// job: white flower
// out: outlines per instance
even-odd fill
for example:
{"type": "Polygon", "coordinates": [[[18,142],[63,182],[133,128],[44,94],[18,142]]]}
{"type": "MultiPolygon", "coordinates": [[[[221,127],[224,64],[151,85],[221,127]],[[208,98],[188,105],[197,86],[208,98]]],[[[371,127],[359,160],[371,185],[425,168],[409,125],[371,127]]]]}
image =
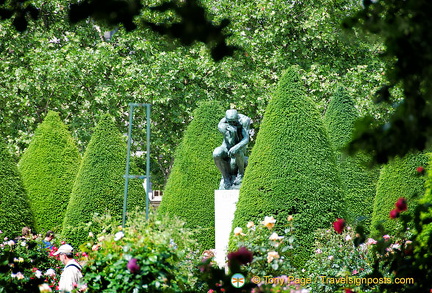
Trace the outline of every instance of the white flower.
{"type": "Polygon", "coordinates": [[[329,256],[328,257],[329,260],[333,260],[334,257],[331,255],[329,256]]]}
{"type": "Polygon", "coordinates": [[[317,254],[321,254],[322,252],[322,250],[318,248],[318,249],[315,250],[316,255],[317,254]]]}
{"type": "Polygon", "coordinates": [[[21,244],[21,246],[25,247],[27,244],[25,241],[22,241],[21,244]]]}
{"type": "Polygon", "coordinates": [[[350,235],[347,235],[345,239],[345,241],[350,241],[352,239],[350,235]]]}
{"type": "Polygon", "coordinates": [[[269,240],[276,241],[281,240],[285,237],[283,236],[277,236],[279,235],[275,232],[271,234],[269,238],[269,240]]]}
{"type": "Polygon", "coordinates": [[[247,234],[244,234],[242,228],[240,227],[236,227],[233,232],[235,236],[239,236],[240,235],[244,236],[247,234]]]}
{"type": "Polygon", "coordinates": [[[60,43],[60,39],[56,38],[58,37],[53,37],[50,41],[49,39],[49,43],[56,43],[56,44],[60,43]]]}
{"type": "Polygon", "coordinates": [[[268,252],[267,259],[268,263],[269,263],[275,259],[281,258],[280,257],[278,253],[279,252],[274,251],[270,251],[272,252],[268,252]]]}
{"type": "Polygon", "coordinates": [[[391,248],[394,249],[400,249],[400,244],[399,243],[395,243],[391,245],[391,248]]]}
{"type": "Polygon", "coordinates": [[[368,245],[376,244],[378,242],[372,238],[368,238],[367,242],[365,243],[368,245]]]}
{"type": "Polygon", "coordinates": [[[35,276],[38,278],[41,278],[43,274],[42,273],[40,270],[36,270],[35,272],[35,276]]]}
{"type": "Polygon", "coordinates": [[[247,228],[251,229],[252,228],[256,225],[253,224],[255,223],[251,221],[247,223],[247,228]]]}
{"type": "Polygon", "coordinates": [[[20,272],[19,272],[15,274],[12,273],[11,276],[12,278],[16,278],[20,280],[25,278],[23,274],[20,272]]]}
{"type": "Polygon", "coordinates": [[[89,238],[93,238],[94,236],[95,235],[91,232],[89,232],[88,236],[89,238]]]}
{"type": "Polygon", "coordinates": [[[54,269],[51,268],[47,270],[44,275],[49,276],[55,276],[56,274],[54,269]]]}
{"type": "Polygon", "coordinates": [[[261,223],[269,229],[272,229],[274,226],[276,221],[273,216],[270,217],[266,216],[263,222],[261,223]]]}
{"type": "Polygon", "coordinates": [[[16,243],[12,240],[10,240],[6,243],[10,246],[16,245],[14,244],[16,243]]]}
{"type": "Polygon", "coordinates": [[[49,285],[45,283],[40,285],[39,284],[39,288],[40,292],[52,292],[52,290],[49,286],[49,285]]]}
{"type": "Polygon", "coordinates": [[[123,238],[124,237],[124,233],[121,231],[120,231],[116,233],[114,239],[116,241],[117,241],[123,238]]]}

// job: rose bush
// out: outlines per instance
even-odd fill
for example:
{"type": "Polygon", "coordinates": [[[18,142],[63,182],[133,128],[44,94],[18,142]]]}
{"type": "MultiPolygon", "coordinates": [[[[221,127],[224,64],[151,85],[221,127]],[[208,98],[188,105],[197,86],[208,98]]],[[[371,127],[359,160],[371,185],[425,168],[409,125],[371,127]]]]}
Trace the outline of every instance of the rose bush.
{"type": "Polygon", "coordinates": [[[296,271],[292,265],[290,260],[294,247],[294,221],[291,215],[285,227],[277,227],[277,220],[273,217],[266,216],[262,222],[256,224],[252,222],[247,223],[245,229],[241,227],[236,227],[232,239],[233,246],[239,248],[244,247],[253,253],[253,260],[245,268],[250,275],[266,276],[264,275],[277,276],[284,274],[287,275],[296,271]],[[278,235],[276,231],[284,231],[283,235],[278,235]]]}
{"type": "Polygon", "coordinates": [[[87,251],[89,256],[88,263],[84,266],[83,273],[88,292],[184,292],[193,291],[197,282],[197,278],[194,273],[198,260],[197,244],[193,237],[193,231],[184,228],[184,223],[178,219],[153,215],[146,221],[144,214],[138,212],[130,215],[125,228],[118,226],[118,222],[114,221],[109,215],[95,219],[103,230],[99,235],[90,234],[88,242],[80,247],[87,251]]]}
{"type": "Polygon", "coordinates": [[[334,229],[321,229],[316,232],[315,252],[305,266],[306,271],[305,275],[312,280],[308,286],[311,292],[340,292],[341,290],[357,288],[355,290],[360,290],[360,284],[355,284],[354,280],[364,277],[373,270],[371,266],[372,260],[369,251],[376,241],[371,239],[366,243],[357,246],[354,242],[356,235],[355,229],[345,225],[345,220],[343,227],[339,225],[342,221],[339,219],[334,223],[339,223],[337,225],[333,224],[334,229]],[[350,284],[337,284],[326,281],[337,279],[344,279],[353,282],[350,284]]]}
{"type": "Polygon", "coordinates": [[[14,292],[31,293],[38,292],[44,288],[45,292],[52,292],[48,290],[55,290],[61,271],[61,264],[59,260],[51,254],[58,248],[54,247],[52,250],[44,248],[41,238],[12,240],[1,234],[3,236],[4,242],[0,244],[0,292],[4,293],[14,292]]]}

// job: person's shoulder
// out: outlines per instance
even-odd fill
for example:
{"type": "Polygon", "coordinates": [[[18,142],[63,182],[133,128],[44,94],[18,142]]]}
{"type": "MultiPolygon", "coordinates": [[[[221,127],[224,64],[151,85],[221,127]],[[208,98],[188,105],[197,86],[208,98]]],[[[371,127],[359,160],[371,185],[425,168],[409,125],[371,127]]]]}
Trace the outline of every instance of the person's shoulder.
{"type": "Polygon", "coordinates": [[[72,268],[77,269],[81,271],[82,270],[82,266],[74,259],[72,260],[66,264],[65,269],[70,268],[72,268]]]}

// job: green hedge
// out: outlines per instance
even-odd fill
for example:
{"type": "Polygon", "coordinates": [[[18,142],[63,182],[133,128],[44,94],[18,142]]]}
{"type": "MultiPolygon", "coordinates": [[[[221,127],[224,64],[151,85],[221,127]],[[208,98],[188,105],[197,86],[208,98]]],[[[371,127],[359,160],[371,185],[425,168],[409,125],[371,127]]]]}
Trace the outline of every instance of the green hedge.
{"type": "MultiPolygon", "coordinates": [[[[428,165],[427,170],[425,178],[425,192],[424,196],[420,198],[419,202],[424,205],[429,206],[421,212],[421,219],[420,223],[415,223],[420,225],[422,230],[418,235],[416,239],[422,247],[421,249],[417,248],[417,253],[425,253],[423,258],[432,257],[430,253],[432,245],[432,223],[427,221],[432,218],[432,172],[430,168],[432,161],[432,153],[427,153],[428,161],[428,165]],[[427,246],[430,249],[426,249],[427,246]],[[424,251],[427,250],[426,254],[424,251]]],[[[412,210],[412,207],[408,206],[408,210],[412,210]]]]}
{"type": "Polygon", "coordinates": [[[359,117],[353,100],[343,88],[339,88],[335,93],[329,104],[325,114],[324,121],[328,131],[331,142],[335,150],[337,163],[339,170],[341,181],[345,196],[345,208],[346,218],[349,223],[359,223],[361,219],[361,224],[368,228],[370,226],[377,181],[379,176],[379,167],[370,168],[366,166],[371,157],[364,153],[358,153],[352,156],[348,156],[344,153],[343,149],[351,139],[355,121],[359,117]]]}
{"type": "Polygon", "coordinates": [[[15,160],[8,151],[6,145],[1,138],[0,140],[0,219],[0,230],[8,237],[14,237],[20,235],[22,227],[26,226],[33,227],[34,223],[33,216],[30,207],[28,198],[24,188],[22,180],[17,168],[15,160]]]}
{"type": "Polygon", "coordinates": [[[80,162],[81,157],[76,144],[66,126],[61,120],[58,113],[53,111],[49,111],[43,122],[38,126],[30,143],[21,158],[18,166],[22,176],[25,188],[26,188],[35,220],[35,227],[38,232],[45,232],[49,230],[60,232],[63,219],[80,162]]]}
{"type": "Polygon", "coordinates": [[[239,226],[244,228],[248,221],[260,222],[267,216],[273,215],[279,223],[286,223],[289,215],[293,216],[298,228],[296,232],[296,242],[299,246],[293,260],[295,265],[300,266],[306,261],[314,243],[313,232],[318,228],[329,228],[335,219],[342,216],[343,195],[337,170],[334,153],[321,117],[313,101],[305,95],[305,90],[296,69],[292,67],[284,74],[272,99],[267,106],[256,142],[252,150],[241,189],[234,220],[233,227],[239,226]]]}
{"type": "MultiPolygon", "coordinates": [[[[88,233],[83,226],[86,223],[91,221],[95,213],[100,214],[104,214],[109,213],[118,219],[120,226],[122,217],[125,179],[124,178],[125,171],[127,147],[125,138],[115,126],[113,118],[108,115],[104,115],[101,119],[96,127],[84,154],[72,192],[70,200],[63,223],[63,237],[76,246],[81,244],[87,240],[88,233]]],[[[129,179],[128,202],[128,210],[131,210],[138,206],[145,209],[145,192],[142,186],[142,181],[137,179],[129,179]]]]}
{"type": "Polygon", "coordinates": [[[425,167],[428,161],[427,154],[419,153],[409,154],[402,158],[397,157],[382,167],[377,187],[377,190],[375,198],[372,218],[371,229],[372,236],[380,235],[376,228],[377,224],[381,224],[387,232],[395,230],[400,225],[399,221],[396,221],[389,218],[389,212],[396,207],[394,204],[400,197],[406,198],[408,203],[408,211],[404,213],[412,213],[417,205],[417,201],[425,194],[425,177],[418,173],[416,169],[420,166],[425,167]]]}
{"type": "Polygon", "coordinates": [[[196,238],[203,249],[209,249],[214,248],[215,243],[214,216],[214,190],[218,188],[221,175],[214,163],[212,156],[214,148],[220,145],[222,141],[222,137],[217,128],[218,122],[225,116],[225,111],[218,102],[209,101],[201,104],[193,113],[193,119],[187,128],[183,138],[175,153],[175,159],[170,176],[168,180],[160,207],[158,208],[158,212],[176,215],[185,221],[188,228],[202,228],[196,238]]]}

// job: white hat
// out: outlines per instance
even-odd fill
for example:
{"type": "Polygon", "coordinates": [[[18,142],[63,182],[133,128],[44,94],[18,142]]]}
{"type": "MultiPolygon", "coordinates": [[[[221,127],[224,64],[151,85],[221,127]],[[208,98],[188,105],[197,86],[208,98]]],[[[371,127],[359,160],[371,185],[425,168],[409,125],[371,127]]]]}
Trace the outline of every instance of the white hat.
{"type": "Polygon", "coordinates": [[[57,255],[61,253],[68,254],[72,254],[73,252],[73,248],[72,246],[68,244],[63,244],[65,245],[61,245],[59,248],[53,255],[57,255]]]}

